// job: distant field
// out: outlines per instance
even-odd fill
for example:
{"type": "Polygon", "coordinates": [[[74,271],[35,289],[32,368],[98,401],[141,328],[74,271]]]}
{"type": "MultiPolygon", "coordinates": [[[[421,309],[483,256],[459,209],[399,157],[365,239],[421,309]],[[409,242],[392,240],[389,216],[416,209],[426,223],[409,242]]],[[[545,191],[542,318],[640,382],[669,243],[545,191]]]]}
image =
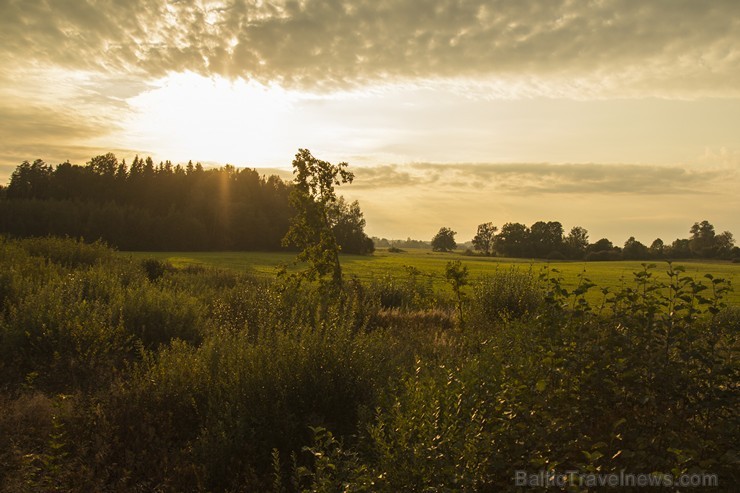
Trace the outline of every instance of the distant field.
{"type": "MultiPolygon", "coordinates": [[[[536,273],[547,266],[559,270],[567,287],[576,284],[578,275],[585,271],[587,277],[600,287],[619,287],[623,282],[631,283],[634,272],[642,270],[642,263],[655,263],[654,275],[665,280],[666,261],[619,261],[597,262],[569,261],[535,261],[520,259],[465,256],[457,253],[441,253],[425,250],[409,249],[402,253],[390,253],[385,249],[379,249],[371,256],[342,255],[341,260],[345,274],[365,280],[387,276],[407,276],[405,266],[411,266],[431,277],[435,286],[440,289],[447,289],[444,279],[445,264],[451,260],[461,260],[470,271],[471,279],[503,269],[513,268],[533,269],[536,273]]],[[[168,261],[178,268],[193,265],[211,266],[253,273],[259,276],[273,276],[278,265],[291,263],[296,255],[291,253],[261,252],[121,252],[136,258],[155,258],[168,261]]],[[[728,298],[728,302],[740,305],[740,265],[722,261],[705,261],[683,260],[672,263],[686,267],[686,273],[697,279],[703,278],[704,274],[710,273],[714,276],[730,280],[735,290],[728,298]]]]}

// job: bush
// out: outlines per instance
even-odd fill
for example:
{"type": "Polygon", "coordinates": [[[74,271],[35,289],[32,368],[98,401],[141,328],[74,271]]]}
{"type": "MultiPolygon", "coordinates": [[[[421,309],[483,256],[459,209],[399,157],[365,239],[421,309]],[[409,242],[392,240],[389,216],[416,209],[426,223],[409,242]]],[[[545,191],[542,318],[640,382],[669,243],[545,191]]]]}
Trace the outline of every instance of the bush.
{"type": "Polygon", "coordinates": [[[323,426],[346,438],[357,432],[363,413],[376,407],[380,386],[394,370],[388,364],[387,343],[381,337],[356,332],[337,320],[316,329],[302,327],[290,332],[262,333],[254,343],[237,332],[222,331],[209,338],[197,349],[179,342],[161,351],[157,359],[149,359],[110,412],[120,435],[117,440],[130,446],[131,442],[125,438],[133,427],[135,434],[150,437],[137,443],[133,458],[125,459],[127,451],[119,450],[123,468],[137,466],[139,478],[152,482],[176,481],[165,468],[141,469],[148,458],[160,463],[166,459],[174,474],[188,462],[202,465],[203,479],[208,489],[217,491],[250,485],[251,489],[264,490],[272,465],[272,451],[277,448],[285,459],[311,442],[310,426],[323,426]]]}
{"type": "Polygon", "coordinates": [[[621,256],[620,252],[613,250],[602,250],[604,251],[591,252],[586,255],[585,258],[586,261],[612,261],[621,260],[621,256]]]}
{"type": "Polygon", "coordinates": [[[7,314],[0,323],[0,348],[4,362],[1,367],[4,382],[16,384],[31,380],[42,388],[61,390],[92,386],[109,379],[112,371],[132,350],[131,337],[125,332],[119,312],[120,294],[115,278],[106,277],[104,269],[93,269],[82,272],[55,276],[30,285],[7,310],[7,314]]]}
{"type": "MultiPolygon", "coordinates": [[[[677,292],[661,291],[647,268],[635,276],[637,288],[628,287],[613,296],[628,305],[629,319],[614,311],[605,316],[581,308],[579,317],[562,311],[559,316],[504,323],[465,359],[441,365],[418,362],[416,371],[405,378],[402,385],[380,409],[366,439],[365,470],[354,469],[355,478],[347,484],[364,484],[368,477],[376,478],[372,491],[447,490],[452,484],[464,491],[493,491],[509,489],[513,470],[559,469],[617,474],[621,471],[676,476],[690,472],[710,471],[719,475],[719,485],[736,484],[734,435],[725,431],[733,426],[735,404],[732,383],[736,376],[731,348],[737,343],[737,309],[726,309],[707,319],[722,300],[694,300],[698,305],[684,303],[687,293],[703,291],[697,282],[686,279],[669,267],[677,292]],[[660,313],[649,308],[667,302],[676,311],[660,313]]],[[[556,297],[581,296],[555,289],[556,297]]],[[[724,281],[708,278],[720,291],[724,281]]],[[[556,298],[557,306],[574,305],[556,298]]],[[[354,470],[337,465],[336,470],[354,470]]],[[[350,466],[356,460],[348,455],[350,466]]]]}
{"type": "Polygon", "coordinates": [[[136,336],[147,348],[155,348],[159,345],[168,343],[174,339],[180,339],[196,345],[201,341],[205,328],[204,316],[205,308],[196,298],[180,291],[157,286],[144,284],[126,290],[121,307],[122,321],[127,333],[136,336]]]}
{"type": "Polygon", "coordinates": [[[165,272],[175,270],[169,262],[167,262],[152,258],[141,260],[141,264],[146,274],[149,281],[153,282],[161,278],[165,273],[165,272]]]}
{"type": "Polygon", "coordinates": [[[549,260],[566,260],[566,255],[559,251],[553,251],[548,254],[546,258],[549,260]]]}
{"type": "Polygon", "coordinates": [[[497,270],[494,274],[482,277],[472,284],[472,296],[469,304],[470,320],[475,325],[483,326],[505,320],[521,318],[536,312],[543,302],[543,293],[537,277],[532,270],[522,270],[514,267],[504,270],[497,270]]]}
{"type": "Polygon", "coordinates": [[[378,302],[380,308],[387,309],[399,308],[404,309],[421,309],[430,307],[435,303],[432,287],[432,281],[430,277],[423,278],[421,272],[412,267],[406,267],[407,276],[403,279],[396,276],[387,275],[381,278],[376,278],[372,280],[368,288],[368,297],[378,302]]]}
{"type": "Polygon", "coordinates": [[[68,238],[50,237],[43,238],[28,238],[19,241],[20,245],[32,256],[44,258],[52,262],[71,268],[91,266],[101,261],[110,259],[114,252],[104,243],[100,241],[88,243],[68,238]]]}

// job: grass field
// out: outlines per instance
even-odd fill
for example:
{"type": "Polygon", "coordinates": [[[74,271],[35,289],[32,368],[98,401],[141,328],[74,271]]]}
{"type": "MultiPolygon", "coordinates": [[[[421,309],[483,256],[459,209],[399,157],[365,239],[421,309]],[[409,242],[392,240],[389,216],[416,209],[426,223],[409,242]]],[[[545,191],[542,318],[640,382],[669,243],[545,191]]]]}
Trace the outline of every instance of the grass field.
{"type": "MultiPolygon", "coordinates": [[[[566,287],[575,285],[579,275],[585,271],[585,275],[600,287],[617,288],[624,283],[630,283],[633,278],[633,273],[642,270],[642,263],[655,263],[654,275],[659,278],[667,279],[665,273],[667,266],[666,261],[614,261],[594,262],[572,261],[540,261],[494,257],[467,256],[457,253],[442,253],[425,250],[410,249],[401,253],[390,253],[385,249],[380,249],[370,256],[342,255],[341,260],[345,274],[365,281],[386,276],[407,276],[405,266],[412,266],[431,278],[436,289],[448,290],[444,277],[445,264],[451,260],[460,260],[469,269],[471,280],[479,276],[492,273],[499,269],[519,268],[532,269],[537,272],[546,267],[560,271],[566,287]]],[[[292,253],[272,252],[121,252],[136,258],[155,258],[168,261],[176,267],[183,267],[191,265],[211,266],[241,271],[267,277],[274,275],[277,267],[283,264],[289,265],[289,270],[298,270],[300,266],[290,266],[296,255],[292,253]]],[[[673,262],[674,266],[684,266],[688,275],[699,279],[709,272],[715,277],[730,280],[734,288],[727,301],[732,304],[740,305],[740,265],[722,261],[681,260],[673,262]]],[[[591,298],[598,297],[597,290],[592,290],[591,298]]]]}

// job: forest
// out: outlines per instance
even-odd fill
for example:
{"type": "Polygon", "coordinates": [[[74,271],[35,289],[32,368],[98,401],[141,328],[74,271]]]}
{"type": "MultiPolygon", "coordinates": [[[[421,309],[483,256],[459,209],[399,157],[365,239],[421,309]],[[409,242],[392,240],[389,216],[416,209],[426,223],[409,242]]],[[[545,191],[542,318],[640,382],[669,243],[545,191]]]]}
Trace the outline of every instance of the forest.
{"type": "MultiPolygon", "coordinates": [[[[119,249],[132,251],[279,250],[294,213],[288,199],[291,186],[276,176],[260,176],[255,170],[230,166],[205,169],[201,164],[173,165],[168,161],[155,165],[151,158],[133,160],[130,167],[109,153],[94,157],[84,166],[65,162],[53,167],[40,159],[20,164],[13,173],[9,185],[0,192],[0,233],[20,237],[54,235],[82,238],[91,242],[99,239],[119,249]]],[[[349,203],[341,200],[336,202],[330,212],[335,234],[344,253],[366,254],[373,252],[373,244],[364,232],[365,221],[357,202],[349,203]]]]}

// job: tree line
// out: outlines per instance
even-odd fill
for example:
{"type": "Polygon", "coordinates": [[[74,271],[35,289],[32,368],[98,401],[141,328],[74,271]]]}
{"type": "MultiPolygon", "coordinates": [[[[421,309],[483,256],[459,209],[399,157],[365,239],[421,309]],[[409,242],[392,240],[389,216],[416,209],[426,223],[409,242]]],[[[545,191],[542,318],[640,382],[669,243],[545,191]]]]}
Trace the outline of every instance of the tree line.
{"type": "MultiPolygon", "coordinates": [[[[130,166],[111,153],[94,157],[83,166],[67,162],[52,166],[39,159],[33,162],[25,161],[16,168],[7,187],[0,188],[0,232],[19,237],[55,235],[82,238],[88,241],[101,239],[122,250],[254,250],[272,251],[284,249],[282,241],[296,212],[289,199],[293,185],[274,175],[267,177],[252,169],[229,166],[206,168],[192,161],[183,166],[166,160],[156,165],[152,159],[135,157],[130,166]]],[[[331,225],[343,253],[370,254],[374,247],[364,232],[365,220],[357,202],[349,203],[340,197],[328,212],[331,225]]]]}
{"type": "MultiPolygon", "coordinates": [[[[608,238],[602,238],[593,243],[589,241],[588,231],[584,227],[574,226],[566,235],[561,223],[557,221],[537,221],[529,227],[521,223],[510,222],[503,225],[501,229],[489,222],[480,224],[472,243],[476,251],[484,255],[499,255],[507,257],[588,260],[639,260],[669,258],[714,258],[735,259],[740,258],[740,248],[734,246],[735,242],[732,232],[726,231],[718,234],[709,220],[693,223],[689,231],[690,238],[679,238],[668,244],[658,237],[648,246],[631,237],[621,247],[614,245],[608,238]]],[[[456,232],[447,227],[442,227],[432,240],[431,245],[434,251],[451,251],[458,247],[455,241],[456,232]]]]}

